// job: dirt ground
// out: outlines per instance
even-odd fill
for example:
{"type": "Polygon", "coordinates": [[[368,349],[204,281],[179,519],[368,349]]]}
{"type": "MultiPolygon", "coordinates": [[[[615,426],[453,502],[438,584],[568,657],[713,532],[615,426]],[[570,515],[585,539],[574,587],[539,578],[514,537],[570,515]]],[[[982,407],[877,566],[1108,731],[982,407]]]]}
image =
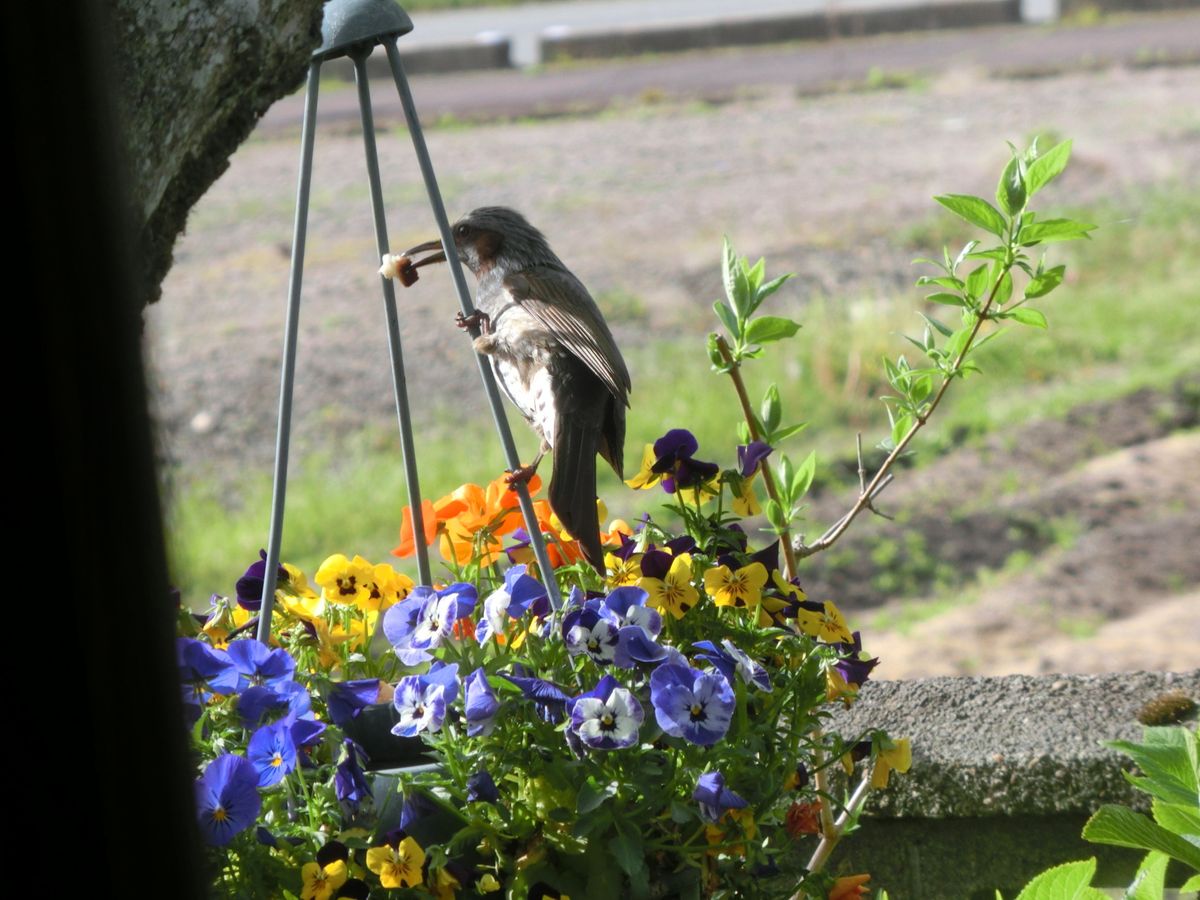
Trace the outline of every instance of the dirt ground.
{"type": "MultiPolygon", "coordinates": [[[[1126,197],[1141,184],[1200,186],[1200,69],[1191,66],[1090,71],[1035,79],[994,79],[974,69],[950,69],[917,89],[810,96],[775,86],[728,105],[652,103],[587,117],[438,128],[427,135],[451,215],[485,204],[516,205],[550,236],[557,251],[609,309],[619,343],[629,346],[705,326],[719,283],[717,251],[726,232],[744,254],[767,256],[773,270],[798,272],[792,303],[823,295],[872,297],[909,289],[913,250],[896,237],[907,225],[927,219],[932,193],[949,191],[988,194],[1006,155],[1005,139],[1021,142],[1044,129],[1076,140],[1072,167],[1047,193],[1046,204],[1126,197]]],[[[845,582],[870,584],[872,571],[817,571],[812,586],[842,596],[888,677],[961,672],[1114,671],[1200,665],[1200,437],[1195,433],[1198,387],[1195,381],[1063,421],[1027,424],[1020,440],[997,435],[1006,445],[1055,448],[1015,462],[1028,489],[999,494],[992,510],[963,510],[955,521],[941,520],[912,500],[939,561],[967,560],[980,571],[1000,569],[1016,549],[1029,554],[1028,565],[960,588],[964,604],[940,613],[932,575],[906,600],[883,606],[867,589],[855,597],[845,582]],[[1073,534],[1051,540],[1037,522],[1072,522],[1073,534]]],[[[271,464],[298,140],[275,132],[252,137],[194,212],[159,302],[146,316],[165,458],[176,471],[201,474],[271,464]]],[[[345,127],[318,131],[296,398],[298,454],[394,416],[361,139],[345,127]]],[[[452,321],[455,306],[446,274],[432,271],[403,300],[402,331],[419,421],[431,428],[439,415],[482,413],[474,366],[452,321]]],[[[380,139],[392,247],[408,246],[434,234],[406,134],[394,129],[380,139]]],[[[986,448],[956,451],[889,491],[888,503],[904,509],[923,487],[962,473],[993,469],[986,448]]],[[[875,525],[863,542],[887,539],[875,525]]]]}

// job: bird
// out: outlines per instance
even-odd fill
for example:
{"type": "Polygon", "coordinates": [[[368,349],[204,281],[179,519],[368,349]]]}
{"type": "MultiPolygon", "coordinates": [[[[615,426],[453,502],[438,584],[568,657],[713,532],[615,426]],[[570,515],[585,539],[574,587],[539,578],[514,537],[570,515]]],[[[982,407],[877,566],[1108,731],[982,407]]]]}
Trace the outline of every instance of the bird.
{"type": "MultiPolygon", "coordinates": [[[[533,463],[508,472],[510,483],[530,479],[547,451],[554,451],[548,503],[567,531],[579,542],[585,558],[601,575],[605,574],[596,500],[597,453],[623,478],[623,445],[632,379],[601,311],[583,284],[554,253],[544,235],[514,208],[488,205],[471,211],[451,227],[457,257],[478,279],[475,314],[456,318],[460,327],[480,327],[473,349],[488,358],[501,387],[542,441],[533,463]]],[[[417,280],[417,267],[447,260],[441,240],[431,240],[405,251],[392,267],[406,287],[417,280]]]]}

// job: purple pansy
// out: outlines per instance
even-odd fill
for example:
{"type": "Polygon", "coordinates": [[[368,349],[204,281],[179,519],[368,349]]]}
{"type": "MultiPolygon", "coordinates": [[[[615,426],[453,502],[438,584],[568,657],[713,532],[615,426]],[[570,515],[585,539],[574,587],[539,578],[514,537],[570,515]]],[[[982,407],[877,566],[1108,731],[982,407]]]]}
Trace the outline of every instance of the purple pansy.
{"type": "Polygon", "coordinates": [[[417,586],[405,600],[390,607],[384,615],[383,630],[404,665],[416,665],[432,658],[428,650],[436,648],[451,635],[455,623],[470,613],[478,599],[474,586],[466,583],[455,583],[437,592],[426,586],[417,586]]]}
{"type": "Polygon", "coordinates": [[[250,728],[262,724],[267,718],[291,715],[296,718],[313,718],[311,710],[311,698],[303,684],[293,681],[283,681],[270,686],[253,686],[243,692],[238,701],[237,710],[244,723],[250,728]]]}
{"type": "Polygon", "coordinates": [[[878,658],[862,659],[863,650],[860,633],[856,631],[852,633],[853,643],[838,643],[833,645],[842,655],[833,666],[847,684],[861,687],[868,679],[871,672],[879,662],[878,658]]]}
{"type": "Polygon", "coordinates": [[[710,641],[695,642],[693,646],[704,652],[697,655],[711,663],[716,668],[732,683],[736,674],[741,676],[743,681],[769,693],[772,689],[769,674],[763,666],[733,645],[728,639],[722,641],[722,647],[718,647],[710,641]]]}
{"type": "Polygon", "coordinates": [[[737,452],[740,473],[743,478],[749,478],[757,469],[760,463],[772,452],[772,448],[765,442],[757,440],[745,445],[738,445],[737,452]]]}
{"type": "Polygon", "coordinates": [[[291,723],[286,720],[259,728],[251,737],[247,747],[247,757],[253,765],[257,774],[259,787],[270,787],[280,783],[287,775],[295,769],[297,762],[297,750],[291,735],[291,723]]]}
{"type": "Polygon", "coordinates": [[[610,621],[602,617],[598,609],[586,605],[583,609],[574,609],[564,617],[562,629],[564,641],[569,654],[573,656],[586,654],[599,665],[607,665],[613,661],[619,636],[619,628],[610,621]]]}
{"type": "Polygon", "coordinates": [[[593,690],[575,697],[569,705],[570,728],[586,746],[595,749],[609,750],[629,748],[638,741],[638,731],[644,719],[644,713],[641,705],[628,689],[621,687],[613,676],[607,674],[593,690]]]}
{"type": "Polygon", "coordinates": [[[492,592],[484,603],[484,613],[476,629],[476,640],[482,645],[493,635],[503,633],[510,619],[519,619],[527,613],[531,613],[538,618],[544,618],[550,611],[549,599],[545,587],[538,581],[527,574],[527,566],[522,564],[510,567],[505,574],[504,586],[492,592]]]}
{"type": "Polygon", "coordinates": [[[337,727],[343,727],[359,715],[365,707],[378,702],[381,682],[375,678],[332,683],[327,698],[327,705],[330,718],[337,727]]]}
{"type": "Polygon", "coordinates": [[[729,682],[721,673],[704,673],[690,667],[663,663],[651,675],[651,702],[655,710],[656,720],[664,732],[702,746],[711,746],[723,737],[729,729],[735,705],[735,697],[729,682]]]}
{"type": "MultiPolygon", "coordinates": [[[[238,604],[248,610],[257,611],[260,607],[264,586],[267,554],[265,550],[260,549],[260,559],[249,566],[243,575],[236,583],[236,594],[238,604]]],[[[286,582],[289,577],[287,571],[280,565],[277,571],[277,582],[286,582]]]]}
{"type": "Polygon", "coordinates": [[[200,829],[207,843],[216,846],[225,846],[239,833],[254,824],[261,808],[261,800],[258,790],[258,777],[253,764],[244,757],[226,753],[209,764],[204,773],[195,783],[195,799],[200,829]]]}
{"type": "Polygon", "coordinates": [[[226,652],[218,650],[199,640],[188,638],[178,638],[176,642],[176,653],[185,700],[204,705],[214,694],[229,695],[237,692],[240,681],[240,675],[234,662],[226,652]]]}
{"type": "Polygon", "coordinates": [[[548,681],[534,677],[524,676],[524,667],[516,666],[513,674],[502,674],[501,676],[519,688],[526,699],[534,701],[545,721],[557,722],[562,720],[565,705],[571,698],[562,688],[548,681]]]}
{"type": "Polygon", "coordinates": [[[490,773],[486,769],[476,772],[467,779],[467,802],[484,802],[493,804],[499,801],[500,797],[499,791],[490,773]]]}
{"type": "Polygon", "coordinates": [[[402,737],[413,737],[423,731],[438,732],[445,718],[447,708],[444,685],[424,681],[421,676],[410,676],[401,679],[397,685],[393,702],[399,714],[399,720],[392,729],[392,733],[402,737]]]}
{"type": "Polygon", "coordinates": [[[358,760],[358,749],[354,742],[348,738],[343,740],[344,754],[343,759],[336,767],[334,783],[336,796],[343,811],[348,817],[357,813],[361,806],[372,799],[371,787],[358,760]]]}
{"type": "Polygon", "coordinates": [[[468,726],[468,736],[472,737],[489,735],[495,728],[495,718],[500,706],[497,696],[487,679],[484,669],[480,667],[473,671],[466,680],[465,693],[465,713],[468,726]]]}
{"type": "Polygon", "coordinates": [[[740,809],[749,806],[747,801],[725,786],[724,776],[719,772],[709,772],[700,776],[692,798],[698,802],[703,820],[712,823],[717,822],[725,812],[731,809],[740,809]]]}
{"type": "Polygon", "coordinates": [[[253,637],[232,641],[226,649],[242,677],[241,689],[251,686],[272,685],[294,679],[295,662],[284,648],[271,649],[253,637]]]}
{"type": "Polygon", "coordinates": [[[650,469],[653,473],[665,476],[662,483],[666,493],[673,493],[680,489],[697,487],[707,482],[719,473],[720,469],[716,464],[693,459],[693,455],[698,449],[698,443],[693,435],[685,429],[672,429],[654,443],[655,462],[650,469]]]}

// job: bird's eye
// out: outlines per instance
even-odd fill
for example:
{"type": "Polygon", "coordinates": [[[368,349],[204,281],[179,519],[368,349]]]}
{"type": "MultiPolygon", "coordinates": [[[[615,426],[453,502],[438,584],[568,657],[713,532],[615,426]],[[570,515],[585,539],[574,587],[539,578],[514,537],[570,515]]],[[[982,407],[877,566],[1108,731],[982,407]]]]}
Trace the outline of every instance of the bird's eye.
{"type": "Polygon", "coordinates": [[[456,226],[455,231],[456,236],[461,237],[465,237],[469,231],[469,227],[465,224],[460,224],[456,226]]]}

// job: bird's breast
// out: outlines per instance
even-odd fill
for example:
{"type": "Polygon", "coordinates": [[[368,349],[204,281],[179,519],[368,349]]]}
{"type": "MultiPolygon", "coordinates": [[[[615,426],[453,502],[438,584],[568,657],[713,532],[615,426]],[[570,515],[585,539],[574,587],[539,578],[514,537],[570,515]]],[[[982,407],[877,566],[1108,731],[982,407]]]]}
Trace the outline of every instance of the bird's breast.
{"type": "Polygon", "coordinates": [[[552,448],[557,420],[557,413],[551,373],[548,366],[533,359],[514,359],[505,355],[498,354],[493,357],[494,370],[506,393],[545,442],[552,448]]]}

